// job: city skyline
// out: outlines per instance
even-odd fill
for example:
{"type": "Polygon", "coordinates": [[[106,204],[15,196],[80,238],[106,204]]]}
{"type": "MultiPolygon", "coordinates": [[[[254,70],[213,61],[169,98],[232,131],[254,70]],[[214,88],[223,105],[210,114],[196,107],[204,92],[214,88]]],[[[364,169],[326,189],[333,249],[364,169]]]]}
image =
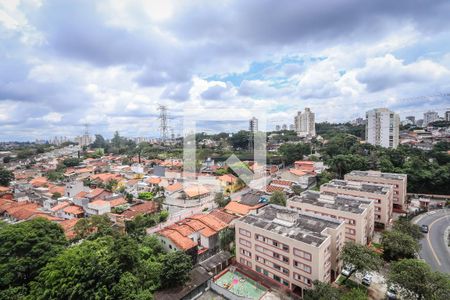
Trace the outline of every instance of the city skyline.
{"type": "Polygon", "coordinates": [[[280,120],[291,119],[293,112],[309,107],[316,113],[316,122],[342,122],[365,116],[365,112],[376,107],[386,107],[400,114],[402,119],[411,114],[419,118],[426,110],[436,110],[441,116],[449,106],[450,83],[446,79],[450,73],[450,30],[448,16],[450,9],[446,2],[438,1],[423,3],[375,3],[368,10],[355,2],[344,7],[337,3],[323,7],[322,3],[286,2],[274,11],[270,3],[229,1],[213,4],[205,2],[201,6],[177,1],[136,1],[97,4],[90,1],[69,2],[59,1],[4,1],[0,3],[0,27],[2,42],[0,67],[5,70],[0,77],[0,140],[30,140],[52,136],[75,136],[80,134],[83,123],[90,123],[96,132],[110,137],[116,129],[126,136],[158,136],[158,105],[166,105],[175,121],[182,118],[183,109],[188,105],[203,108],[234,108],[244,121],[251,118],[252,110],[267,109],[273,126],[280,120]],[[348,13],[359,18],[343,18],[348,13]],[[255,11],[264,18],[254,18],[255,11]]]}

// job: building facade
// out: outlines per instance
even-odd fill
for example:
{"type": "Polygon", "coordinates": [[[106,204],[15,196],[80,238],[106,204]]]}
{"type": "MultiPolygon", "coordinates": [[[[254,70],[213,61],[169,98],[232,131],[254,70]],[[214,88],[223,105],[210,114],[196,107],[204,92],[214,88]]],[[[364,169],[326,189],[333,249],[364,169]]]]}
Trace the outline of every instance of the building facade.
{"type": "Polygon", "coordinates": [[[433,111],[429,111],[424,113],[423,124],[424,127],[429,125],[429,124],[438,120],[439,118],[438,113],[433,111]]]}
{"type": "Polygon", "coordinates": [[[330,283],[340,271],[342,264],[339,257],[344,241],[344,222],[339,220],[303,212],[276,205],[267,205],[257,211],[242,218],[235,223],[236,241],[236,262],[259,273],[269,280],[287,288],[302,297],[304,289],[312,288],[314,279],[330,283]]]}
{"type": "Polygon", "coordinates": [[[386,108],[378,108],[366,112],[366,142],[371,144],[380,146],[388,148],[396,148],[399,143],[399,131],[400,119],[399,115],[390,110],[386,108]]]}
{"type": "Polygon", "coordinates": [[[311,112],[310,108],[305,108],[304,112],[299,111],[295,117],[294,121],[295,129],[297,133],[298,136],[303,137],[314,137],[316,136],[315,123],[315,113],[311,112]]]}
{"type": "Polygon", "coordinates": [[[374,201],[374,225],[379,228],[385,228],[392,220],[393,187],[389,185],[384,185],[360,182],[344,180],[333,180],[323,185],[319,188],[321,193],[330,193],[338,195],[348,195],[368,199],[374,201]]]}
{"type": "Polygon", "coordinates": [[[287,207],[299,210],[299,211],[308,212],[325,216],[344,221],[345,223],[345,240],[357,243],[364,245],[368,244],[372,239],[374,231],[374,201],[363,198],[345,195],[338,195],[307,190],[300,195],[291,197],[287,201],[287,207]]]}
{"type": "Polygon", "coordinates": [[[391,173],[383,173],[379,171],[352,171],[344,176],[345,180],[357,181],[378,184],[382,184],[389,185],[393,186],[393,209],[407,211],[407,174],[391,173]]]}

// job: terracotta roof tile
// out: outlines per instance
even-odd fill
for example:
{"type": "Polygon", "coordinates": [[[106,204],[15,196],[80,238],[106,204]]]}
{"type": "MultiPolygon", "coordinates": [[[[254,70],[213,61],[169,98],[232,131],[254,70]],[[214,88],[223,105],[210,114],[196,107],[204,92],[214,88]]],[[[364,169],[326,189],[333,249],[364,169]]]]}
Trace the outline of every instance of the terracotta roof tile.
{"type": "Polygon", "coordinates": [[[178,183],[175,183],[166,187],[165,190],[169,192],[173,192],[182,190],[183,189],[183,185],[181,183],[177,182],[178,183]]]}
{"type": "Polygon", "coordinates": [[[70,205],[71,205],[68,201],[64,201],[59,203],[58,204],[50,209],[51,211],[55,212],[61,210],[70,205]]]}
{"type": "Polygon", "coordinates": [[[205,187],[201,185],[192,185],[194,186],[190,186],[184,189],[184,191],[187,195],[187,196],[191,198],[203,195],[210,193],[210,191],[205,187]]]}
{"type": "Polygon", "coordinates": [[[72,205],[63,209],[63,211],[69,214],[78,215],[82,214],[84,213],[84,209],[83,211],[82,207],[74,205],[72,205]]]}

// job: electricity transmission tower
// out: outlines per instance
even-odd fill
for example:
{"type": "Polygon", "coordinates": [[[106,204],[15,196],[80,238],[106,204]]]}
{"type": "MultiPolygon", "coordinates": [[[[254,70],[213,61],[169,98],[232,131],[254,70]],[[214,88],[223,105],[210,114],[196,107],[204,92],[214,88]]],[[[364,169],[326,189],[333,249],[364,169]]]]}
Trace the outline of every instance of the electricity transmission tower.
{"type": "Polygon", "coordinates": [[[167,123],[168,118],[167,111],[167,107],[163,105],[159,105],[158,109],[160,112],[159,118],[160,120],[160,125],[161,139],[164,143],[167,140],[168,136],[168,121],[167,123]]]}

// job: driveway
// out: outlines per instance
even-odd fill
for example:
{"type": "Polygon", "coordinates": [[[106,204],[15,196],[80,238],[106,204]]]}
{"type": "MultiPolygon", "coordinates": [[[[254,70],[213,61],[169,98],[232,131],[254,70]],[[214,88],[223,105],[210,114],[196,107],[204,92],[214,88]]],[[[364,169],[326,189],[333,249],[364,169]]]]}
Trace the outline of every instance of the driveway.
{"type": "Polygon", "coordinates": [[[450,225],[450,209],[443,209],[441,210],[432,211],[419,216],[412,221],[420,226],[421,225],[428,225],[429,229],[429,233],[424,235],[420,242],[422,247],[419,254],[421,258],[425,260],[434,270],[446,273],[450,273],[450,250],[445,241],[444,233],[450,225]]]}

